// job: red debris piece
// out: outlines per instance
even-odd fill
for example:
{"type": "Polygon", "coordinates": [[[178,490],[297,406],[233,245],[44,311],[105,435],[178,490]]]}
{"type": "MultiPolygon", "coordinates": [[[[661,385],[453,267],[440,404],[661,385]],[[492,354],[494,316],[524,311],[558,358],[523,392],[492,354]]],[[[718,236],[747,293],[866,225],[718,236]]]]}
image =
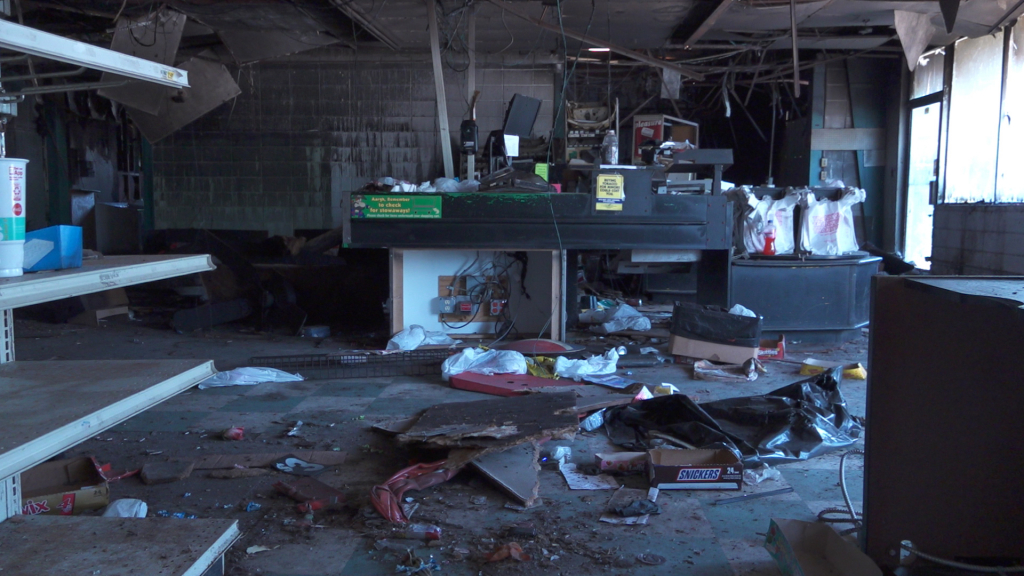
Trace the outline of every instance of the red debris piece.
{"type": "Polygon", "coordinates": [[[524,552],[520,544],[516,542],[510,542],[510,543],[497,547],[494,551],[485,558],[486,562],[497,562],[510,557],[517,561],[528,561],[532,558],[524,552]]]}
{"type": "Polygon", "coordinates": [[[375,486],[371,490],[371,501],[376,510],[387,519],[394,523],[403,524],[409,522],[401,508],[402,497],[406,491],[413,490],[418,491],[447,481],[456,475],[461,469],[446,470],[442,468],[447,461],[444,460],[427,464],[417,464],[401,470],[390,478],[384,484],[375,486]]]}

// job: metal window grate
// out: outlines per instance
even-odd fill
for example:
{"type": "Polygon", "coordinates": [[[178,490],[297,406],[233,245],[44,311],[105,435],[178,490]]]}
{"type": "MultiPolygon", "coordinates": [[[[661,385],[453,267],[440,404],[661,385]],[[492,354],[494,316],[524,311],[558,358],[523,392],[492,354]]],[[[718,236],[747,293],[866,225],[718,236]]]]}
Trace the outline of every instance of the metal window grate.
{"type": "Polygon", "coordinates": [[[444,350],[422,350],[382,354],[370,352],[351,352],[336,354],[273,356],[253,357],[248,361],[251,366],[269,367],[300,374],[308,379],[335,379],[430,375],[440,374],[442,362],[454,352],[445,348],[444,350]]]}

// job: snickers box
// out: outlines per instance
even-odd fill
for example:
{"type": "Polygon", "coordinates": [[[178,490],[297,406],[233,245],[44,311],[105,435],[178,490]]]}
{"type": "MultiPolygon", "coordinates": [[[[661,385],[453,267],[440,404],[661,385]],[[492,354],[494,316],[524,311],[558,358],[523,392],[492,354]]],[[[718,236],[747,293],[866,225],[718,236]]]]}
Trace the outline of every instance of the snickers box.
{"type": "Polygon", "coordinates": [[[699,449],[693,450],[653,449],[648,451],[647,470],[651,486],[660,489],[688,489],[741,490],[743,481],[743,465],[734,453],[728,450],[699,449]]]}

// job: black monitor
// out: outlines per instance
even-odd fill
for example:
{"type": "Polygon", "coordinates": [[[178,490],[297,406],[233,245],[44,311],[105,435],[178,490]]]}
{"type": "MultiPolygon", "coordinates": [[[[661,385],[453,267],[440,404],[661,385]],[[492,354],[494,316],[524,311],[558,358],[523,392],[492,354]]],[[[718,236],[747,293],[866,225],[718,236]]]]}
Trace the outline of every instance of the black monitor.
{"type": "Polygon", "coordinates": [[[507,135],[514,135],[524,138],[529,138],[532,134],[532,130],[541,105],[541,100],[525,96],[517,93],[513,97],[508,107],[503,126],[503,132],[507,135]]]}

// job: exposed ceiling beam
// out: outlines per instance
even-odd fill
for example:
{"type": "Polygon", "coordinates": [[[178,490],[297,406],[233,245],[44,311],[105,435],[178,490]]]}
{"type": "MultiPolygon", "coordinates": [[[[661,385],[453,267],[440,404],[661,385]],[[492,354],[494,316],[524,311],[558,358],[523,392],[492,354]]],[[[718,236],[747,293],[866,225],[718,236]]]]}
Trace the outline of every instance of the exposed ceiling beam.
{"type": "MultiPolygon", "coordinates": [[[[569,37],[594,46],[601,47],[644,63],[677,72],[691,79],[704,80],[704,75],[690,68],[652,57],[606,41],[565,29],[564,34],[569,37]]],[[[487,0],[492,4],[505,11],[537,26],[556,33],[561,34],[564,29],[540,20],[509,6],[498,0],[487,0]]]]}
{"type": "Polygon", "coordinates": [[[726,13],[733,3],[733,0],[717,0],[718,4],[703,20],[692,33],[690,33],[683,43],[684,47],[688,48],[692,46],[704,36],[714,25],[721,16],[726,13]]]}
{"type": "Polygon", "coordinates": [[[189,88],[187,71],[126,54],[94,46],[0,19],[0,48],[21,52],[31,55],[141,80],[175,88],[189,88]]]}
{"type": "Polygon", "coordinates": [[[330,3],[349,18],[357,23],[363,28],[387,46],[393,50],[399,50],[401,46],[400,42],[391,35],[391,33],[376,23],[374,18],[370,17],[351,0],[330,0],[330,3]]]}

